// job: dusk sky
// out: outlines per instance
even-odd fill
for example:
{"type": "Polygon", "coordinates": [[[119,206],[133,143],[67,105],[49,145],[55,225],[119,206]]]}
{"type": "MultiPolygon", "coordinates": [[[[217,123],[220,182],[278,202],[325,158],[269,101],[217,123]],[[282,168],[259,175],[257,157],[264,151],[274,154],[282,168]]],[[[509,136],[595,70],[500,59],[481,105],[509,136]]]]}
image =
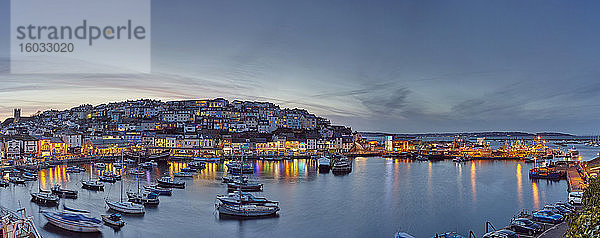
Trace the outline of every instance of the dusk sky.
{"type": "Polygon", "coordinates": [[[227,99],[270,101],[283,107],[304,108],[337,124],[349,125],[355,130],[405,133],[479,131],[557,131],[585,135],[599,135],[600,98],[600,2],[592,1],[296,1],[209,1],[186,0],[152,1],[152,75],[13,75],[9,73],[10,21],[9,0],[0,0],[0,119],[12,116],[12,108],[22,108],[25,115],[52,108],[62,110],[85,103],[94,104],[141,98],[175,100],[223,97],[227,99]]]}

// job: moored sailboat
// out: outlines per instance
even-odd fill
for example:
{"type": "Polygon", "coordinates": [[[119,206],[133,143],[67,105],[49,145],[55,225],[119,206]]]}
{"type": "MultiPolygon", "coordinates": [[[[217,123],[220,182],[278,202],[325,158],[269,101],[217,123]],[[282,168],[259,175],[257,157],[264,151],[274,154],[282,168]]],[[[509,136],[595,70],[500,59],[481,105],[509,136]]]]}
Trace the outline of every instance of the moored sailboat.
{"type": "Polygon", "coordinates": [[[102,221],[95,218],[89,217],[85,215],[77,213],[63,212],[59,212],[41,211],[42,215],[47,219],[49,223],[66,230],[77,232],[99,232],[101,227],[102,221]]]}
{"type": "MultiPolygon", "coordinates": [[[[122,213],[131,214],[143,214],[145,213],[145,209],[143,205],[138,204],[131,202],[124,202],[123,199],[123,181],[121,181],[120,184],[120,198],[118,202],[117,201],[113,201],[105,200],[106,205],[111,209],[115,211],[118,211],[122,213]]],[[[121,153],[121,161],[123,161],[123,153],[121,153]]]]}

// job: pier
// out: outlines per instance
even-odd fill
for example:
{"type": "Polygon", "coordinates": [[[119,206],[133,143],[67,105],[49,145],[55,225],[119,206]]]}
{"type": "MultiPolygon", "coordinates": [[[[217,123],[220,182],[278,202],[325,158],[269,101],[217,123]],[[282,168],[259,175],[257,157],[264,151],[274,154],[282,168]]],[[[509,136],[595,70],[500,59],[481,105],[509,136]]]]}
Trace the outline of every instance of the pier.
{"type": "MultiPolygon", "coordinates": [[[[567,169],[567,173],[568,189],[569,192],[583,192],[583,191],[587,186],[587,182],[583,179],[581,173],[578,171],[584,171],[580,165],[575,165],[577,166],[572,166],[567,169]]],[[[585,176],[585,172],[584,172],[584,176],[585,176]]]]}

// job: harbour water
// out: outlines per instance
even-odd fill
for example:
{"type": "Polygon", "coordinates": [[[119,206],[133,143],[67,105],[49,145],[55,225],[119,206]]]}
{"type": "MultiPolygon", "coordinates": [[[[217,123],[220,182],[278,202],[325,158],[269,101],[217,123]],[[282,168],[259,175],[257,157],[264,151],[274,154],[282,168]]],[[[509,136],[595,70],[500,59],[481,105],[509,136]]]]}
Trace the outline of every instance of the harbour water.
{"type": "MultiPolygon", "coordinates": [[[[552,182],[544,180],[534,181],[528,178],[528,170],[534,165],[516,161],[470,161],[462,164],[449,161],[431,162],[413,162],[399,159],[355,158],[352,173],[341,176],[319,173],[316,162],[311,160],[269,161],[254,161],[254,173],[249,177],[264,183],[264,192],[258,194],[281,202],[281,210],[278,217],[248,220],[222,220],[215,214],[214,204],[216,195],[226,193],[226,185],[221,183],[221,176],[228,174],[223,164],[209,163],[206,169],[192,178],[183,179],[187,183],[185,189],[175,189],[172,196],[161,196],[159,207],[147,208],[145,216],[123,216],[126,224],[119,232],[105,226],[101,234],[85,235],[91,237],[198,237],[392,237],[397,230],[405,231],[417,237],[429,237],[437,232],[454,231],[467,235],[470,229],[480,236],[484,233],[486,220],[498,227],[506,225],[511,217],[523,209],[538,209],[550,202],[565,200],[567,196],[567,181],[552,182]]],[[[99,172],[90,165],[86,165],[87,171],[79,174],[67,174],[64,166],[39,171],[42,189],[49,189],[51,185],[58,183],[67,188],[79,190],[79,199],[62,199],[68,206],[92,211],[94,217],[106,213],[104,198],[119,200],[119,182],[106,185],[105,191],[95,192],[81,189],[80,181],[91,177],[96,178],[99,172]]],[[[44,237],[81,237],[82,234],[67,232],[48,224],[38,211],[57,209],[40,207],[30,201],[29,191],[37,191],[38,182],[27,182],[27,185],[11,185],[6,188],[0,188],[0,205],[14,209],[22,206],[31,214],[44,237]]],[[[139,180],[142,185],[150,183],[158,176],[174,173],[185,167],[184,163],[173,162],[170,167],[164,164],[147,171],[139,180]]],[[[124,191],[137,189],[136,176],[126,175],[124,181],[124,191]]],[[[109,165],[106,169],[118,171],[109,165]]]]}

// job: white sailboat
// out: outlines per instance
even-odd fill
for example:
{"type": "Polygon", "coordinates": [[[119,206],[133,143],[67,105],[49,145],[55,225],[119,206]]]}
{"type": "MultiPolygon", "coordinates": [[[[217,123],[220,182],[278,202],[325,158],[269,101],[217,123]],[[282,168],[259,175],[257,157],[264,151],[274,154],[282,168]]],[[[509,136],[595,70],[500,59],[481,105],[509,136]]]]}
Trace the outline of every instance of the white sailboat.
{"type": "MultiPolygon", "coordinates": [[[[271,216],[276,214],[280,209],[278,203],[250,203],[247,201],[240,199],[243,197],[238,197],[237,199],[229,200],[231,202],[226,202],[219,200],[217,195],[217,199],[219,202],[215,205],[220,215],[230,216],[237,217],[254,217],[271,216]]],[[[238,194],[243,194],[242,190],[240,185],[238,188],[238,194]]],[[[243,178],[243,171],[242,169],[240,177],[243,178]]],[[[241,160],[241,164],[243,164],[243,154],[241,160]]]]}
{"type": "MultiPolygon", "coordinates": [[[[123,199],[123,181],[121,181],[120,192],[120,199],[117,203],[117,201],[113,201],[105,200],[105,202],[109,208],[115,211],[116,211],[128,214],[143,214],[145,213],[145,209],[143,205],[134,203],[132,202],[124,202],[123,199]]],[[[121,153],[122,159],[120,160],[123,160],[123,153],[121,153]]],[[[121,168],[121,172],[122,174],[122,170],[121,168]]]]}

